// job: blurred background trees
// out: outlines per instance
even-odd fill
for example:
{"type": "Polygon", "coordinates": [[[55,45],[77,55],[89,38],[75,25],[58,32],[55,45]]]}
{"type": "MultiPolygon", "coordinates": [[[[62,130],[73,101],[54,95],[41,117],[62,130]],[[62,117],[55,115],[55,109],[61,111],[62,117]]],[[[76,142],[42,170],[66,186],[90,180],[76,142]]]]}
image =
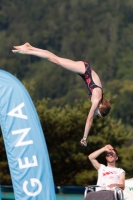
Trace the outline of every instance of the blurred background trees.
{"type": "MultiPolygon", "coordinates": [[[[133,132],[132,128],[133,118],[133,82],[132,78],[133,74],[133,33],[133,2],[124,0],[86,0],[82,1],[78,0],[66,1],[56,0],[27,0],[20,1],[0,0],[0,67],[16,76],[25,85],[31,96],[35,104],[43,129],[49,152],[55,183],[57,185],[69,184],[82,185],[91,183],[95,183],[97,175],[87,158],[88,154],[97,149],[109,143],[113,145],[119,149],[120,157],[118,164],[127,171],[126,176],[131,178],[132,174],[132,162],[129,157],[132,156],[132,140],[133,132]],[[91,104],[87,98],[86,86],[80,76],[59,67],[47,61],[33,56],[17,55],[12,53],[13,46],[22,44],[28,42],[34,46],[49,50],[62,57],[89,62],[92,67],[99,75],[102,80],[105,96],[109,98],[112,104],[112,110],[109,117],[102,119],[95,119],[88,141],[88,147],[84,148],[80,146],[79,142],[83,134],[86,118],[91,104]]],[[[0,177],[2,184],[11,184],[11,182],[2,135],[1,133],[0,138],[0,177]]],[[[100,156],[100,162],[104,162],[104,156],[100,156]]]]}

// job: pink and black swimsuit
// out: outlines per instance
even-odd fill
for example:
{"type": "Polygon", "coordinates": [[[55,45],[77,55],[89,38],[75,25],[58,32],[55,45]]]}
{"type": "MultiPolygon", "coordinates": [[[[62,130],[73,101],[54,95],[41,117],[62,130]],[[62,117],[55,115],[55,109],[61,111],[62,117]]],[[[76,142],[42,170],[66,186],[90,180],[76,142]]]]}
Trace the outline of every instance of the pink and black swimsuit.
{"type": "Polygon", "coordinates": [[[92,71],[89,64],[85,62],[84,61],[85,67],[85,73],[83,74],[79,74],[83,79],[85,82],[87,86],[88,90],[88,96],[91,100],[92,94],[93,89],[99,87],[97,88],[103,89],[101,87],[95,84],[92,78],[91,71],[92,73],[92,71]]]}

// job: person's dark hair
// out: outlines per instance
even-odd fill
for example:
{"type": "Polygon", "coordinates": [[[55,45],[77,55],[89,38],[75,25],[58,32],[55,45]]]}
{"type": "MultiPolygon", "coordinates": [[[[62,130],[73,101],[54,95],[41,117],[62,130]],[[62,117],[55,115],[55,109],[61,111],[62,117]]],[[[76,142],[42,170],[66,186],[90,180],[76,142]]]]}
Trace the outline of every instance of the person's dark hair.
{"type": "Polygon", "coordinates": [[[110,102],[106,99],[104,99],[106,98],[102,99],[100,105],[99,106],[99,110],[102,117],[104,117],[109,114],[110,110],[111,110],[111,106],[110,102]]]}
{"type": "Polygon", "coordinates": [[[114,148],[113,147],[114,153],[115,151],[117,158],[118,156],[118,151],[114,148]]]}

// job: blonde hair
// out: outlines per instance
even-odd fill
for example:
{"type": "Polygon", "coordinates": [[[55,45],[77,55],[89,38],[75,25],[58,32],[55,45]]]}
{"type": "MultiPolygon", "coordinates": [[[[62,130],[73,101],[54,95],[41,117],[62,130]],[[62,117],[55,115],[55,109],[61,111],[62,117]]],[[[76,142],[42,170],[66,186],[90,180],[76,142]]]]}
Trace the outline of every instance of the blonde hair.
{"type": "Polygon", "coordinates": [[[104,99],[106,98],[102,99],[100,104],[99,105],[99,110],[102,117],[104,117],[109,114],[110,110],[111,110],[111,106],[110,102],[106,99],[104,99]]]}

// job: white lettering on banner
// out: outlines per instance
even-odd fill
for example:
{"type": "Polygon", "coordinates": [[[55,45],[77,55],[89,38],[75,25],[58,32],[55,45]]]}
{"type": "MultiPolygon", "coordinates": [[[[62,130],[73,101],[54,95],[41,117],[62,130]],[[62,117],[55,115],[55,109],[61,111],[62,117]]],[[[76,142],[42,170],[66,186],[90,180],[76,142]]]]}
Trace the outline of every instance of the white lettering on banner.
{"type": "Polygon", "coordinates": [[[35,187],[35,183],[38,184],[38,189],[35,193],[34,191],[33,193],[28,191],[27,188],[28,181],[24,181],[23,185],[23,189],[25,193],[29,196],[36,196],[40,193],[42,189],[42,185],[40,181],[37,179],[32,178],[30,180],[31,182],[31,186],[34,187],[35,187]]]}
{"type": "Polygon", "coordinates": [[[18,159],[19,167],[20,169],[32,167],[38,166],[38,164],[36,156],[34,156],[32,157],[34,162],[33,163],[29,163],[28,158],[29,157],[26,157],[24,158],[25,162],[25,164],[22,164],[22,161],[19,157],[18,159]]]}
{"type": "Polygon", "coordinates": [[[24,102],[22,103],[18,106],[9,112],[7,115],[20,118],[24,119],[28,119],[28,117],[27,116],[22,114],[22,112],[21,107],[22,109],[25,105],[24,102]]]}
{"type": "MultiPolygon", "coordinates": [[[[23,149],[23,155],[25,152],[27,153],[28,148],[27,145],[29,145],[33,144],[33,140],[23,141],[24,139],[27,135],[31,129],[32,128],[24,128],[26,129],[21,129],[12,131],[12,135],[22,134],[16,143],[14,147],[26,146],[25,147],[27,149],[23,149]]],[[[23,193],[24,191],[26,195],[31,196],[37,196],[42,190],[42,186],[41,181],[35,178],[31,178],[30,181],[32,187],[35,187],[35,185],[38,189],[34,192],[33,193],[28,191],[27,187],[28,183],[28,181],[24,181],[23,186],[23,193]]],[[[26,163],[22,163],[22,159],[20,158],[18,158],[18,163],[19,169],[22,169],[34,167],[38,166],[38,163],[36,155],[34,155],[32,156],[33,162],[30,163],[28,157],[24,157],[24,162],[26,163]]],[[[18,106],[11,110],[7,115],[10,116],[23,119],[28,119],[27,115],[23,115],[22,111],[21,109],[25,106],[24,102],[18,106]]],[[[27,172],[29,172],[28,170],[27,172]]],[[[21,178],[22,180],[22,177],[21,178]]]]}
{"type": "Polygon", "coordinates": [[[33,144],[33,140],[25,141],[22,140],[26,137],[26,136],[31,128],[24,128],[26,129],[22,129],[13,131],[12,132],[13,135],[18,134],[22,134],[22,135],[16,144],[15,147],[23,146],[26,145],[33,144]]]}

